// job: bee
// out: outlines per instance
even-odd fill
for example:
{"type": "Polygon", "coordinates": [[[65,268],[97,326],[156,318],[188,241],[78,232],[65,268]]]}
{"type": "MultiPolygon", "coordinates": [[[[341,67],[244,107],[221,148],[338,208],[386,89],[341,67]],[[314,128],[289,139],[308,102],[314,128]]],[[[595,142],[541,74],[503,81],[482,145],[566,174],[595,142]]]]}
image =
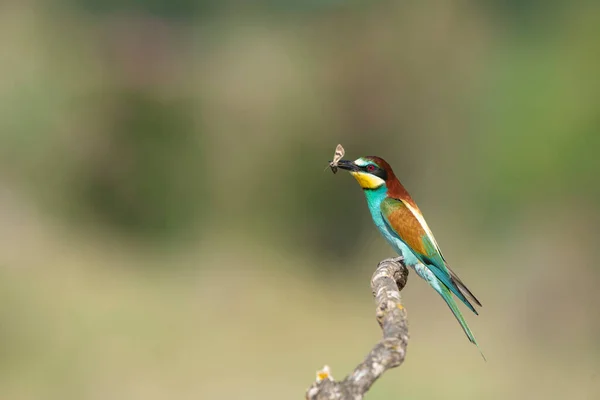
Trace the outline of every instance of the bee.
{"type": "Polygon", "coordinates": [[[335,150],[334,156],[332,161],[329,163],[329,167],[335,175],[336,174],[338,169],[337,165],[338,163],[344,155],[345,151],[341,144],[338,144],[335,150]]]}

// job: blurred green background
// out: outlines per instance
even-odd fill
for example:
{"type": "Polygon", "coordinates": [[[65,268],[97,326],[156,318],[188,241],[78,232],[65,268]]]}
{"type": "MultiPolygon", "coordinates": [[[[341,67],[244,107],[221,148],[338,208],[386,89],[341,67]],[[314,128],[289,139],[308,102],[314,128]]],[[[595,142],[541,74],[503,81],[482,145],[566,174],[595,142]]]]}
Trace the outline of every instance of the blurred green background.
{"type": "Polygon", "coordinates": [[[600,2],[500,1],[421,2],[312,0],[308,1],[164,0],[3,0],[0,11],[0,398],[10,400],[49,399],[302,399],[317,370],[329,363],[335,378],[343,378],[380,338],[368,281],[378,261],[393,254],[372,226],[362,193],[351,177],[323,170],[338,143],[344,144],[349,159],[372,154],[386,158],[420,205],[449,262],[484,304],[479,317],[465,314],[489,361],[484,364],[440,298],[413,273],[402,295],[409,314],[411,338],[405,365],[386,374],[371,390],[368,399],[600,399],[600,155],[600,2]]]}

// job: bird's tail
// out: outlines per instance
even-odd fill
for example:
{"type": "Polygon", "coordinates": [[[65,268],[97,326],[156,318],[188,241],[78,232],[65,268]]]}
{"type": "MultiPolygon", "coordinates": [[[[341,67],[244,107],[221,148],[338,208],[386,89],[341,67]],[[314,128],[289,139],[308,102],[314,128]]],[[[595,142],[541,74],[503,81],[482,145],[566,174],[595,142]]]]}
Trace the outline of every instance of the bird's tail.
{"type": "Polygon", "coordinates": [[[449,307],[457,320],[460,324],[466,335],[471,343],[475,344],[480,352],[485,362],[486,359],[477,342],[472,332],[466,322],[462,314],[459,309],[457,304],[452,296],[451,291],[440,282],[440,290],[438,291],[449,307]]]}

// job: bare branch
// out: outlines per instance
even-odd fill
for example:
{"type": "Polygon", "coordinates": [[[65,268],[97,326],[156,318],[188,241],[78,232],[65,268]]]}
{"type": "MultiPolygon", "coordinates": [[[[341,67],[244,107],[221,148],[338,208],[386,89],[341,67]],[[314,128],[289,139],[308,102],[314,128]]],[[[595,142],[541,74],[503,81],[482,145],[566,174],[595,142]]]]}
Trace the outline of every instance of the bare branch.
{"type": "Polygon", "coordinates": [[[332,377],[328,366],[317,373],[317,380],[306,392],[306,400],[360,400],[378,378],[387,370],[401,365],[405,358],[408,341],[407,313],[401,302],[400,292],[407,282],[408,271],[400,257],[381,261],[371,279],[371,286],[376,305],[376,318],[383,332],[383,339],[377,343],[362,363],[357,366],[353,372],[342,381],[336,382],[332,377]]]}

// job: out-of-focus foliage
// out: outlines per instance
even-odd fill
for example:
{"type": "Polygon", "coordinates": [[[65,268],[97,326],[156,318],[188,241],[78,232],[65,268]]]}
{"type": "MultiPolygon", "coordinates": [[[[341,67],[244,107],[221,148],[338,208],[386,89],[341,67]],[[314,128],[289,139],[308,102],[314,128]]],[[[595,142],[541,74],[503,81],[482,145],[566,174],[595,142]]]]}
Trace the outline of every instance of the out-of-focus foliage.
{"type": "Polygon", "coordinates": [[[207,169],[201,144],[202,130],[193,131],[190,106],[183,101],[157,98],[139,91],[131,93],[109,93],[101,100],[93,99],[90,108],[100,107],[106,125],[104,149],[97,154],[95,162],[86,162],[72,186],[75,191],[79,185],[81,199],[75,196],[75,204],[85,204],[86,210],[117,229],[134,230],[133,234],[141,235],[168,232],[175,228],[185,227],[199,214],[206,215],[210,204],[206,199],[207,192],[202,183],[202,171],[207,169]],[[103,107],[110,107],[106,112],[103,107]]]}
{"type": "Polygon", "coordinates": [[[437,295],[412,274],[404,294],[412,328],[407,363],[375,384],[369,398],[478,398],[598,398],[600,394],[599,302],[600,150],[600,6],[593,2],[473,1],[446,3],[374,1],[180,1],[11,0],[0,3],[0,296],[0,399],[161,399],[168,398],[275,399],[301,397],[323,363],[330,364],[337,379],[360,361],[378,336],[367,282],[377,261],[392,254],[373,228],[362,193],[349,175],[324,170],[338,142],[344,145],[349,159],[375,154],[386,158],[421,207],[449,262],[484,304],[480,317],[466,316],[489,360],[485,366],[437,295]]]}

